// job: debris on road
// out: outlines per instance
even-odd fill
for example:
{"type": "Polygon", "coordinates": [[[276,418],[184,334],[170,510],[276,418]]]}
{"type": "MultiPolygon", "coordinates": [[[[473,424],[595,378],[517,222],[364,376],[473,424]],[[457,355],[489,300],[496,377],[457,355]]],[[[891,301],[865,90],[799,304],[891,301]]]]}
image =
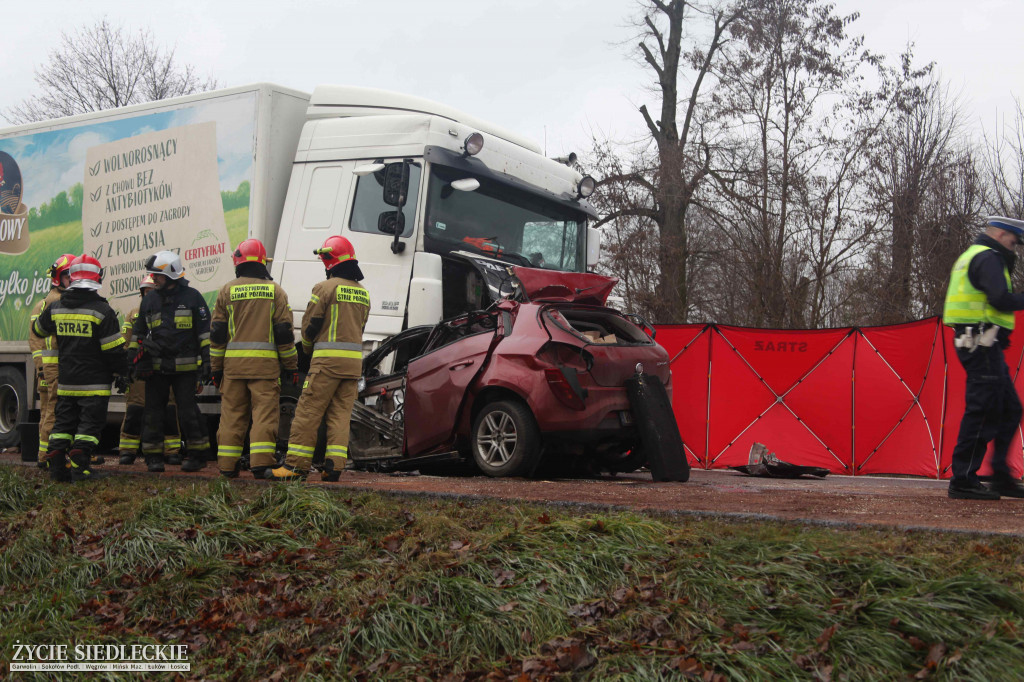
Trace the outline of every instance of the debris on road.
{"type": "Polygon", "coordinates": [[[829,473],[828,469],[823,467],[803,466],[792,464],[778,459],[774,452],[769,452],[766,446],[760,443],[754,443],[751,448],[747,465],[732,466],[728,468],[752,476],[757,476],[777,478],[798,478],[807,475],[823,478],[829,473]]]}

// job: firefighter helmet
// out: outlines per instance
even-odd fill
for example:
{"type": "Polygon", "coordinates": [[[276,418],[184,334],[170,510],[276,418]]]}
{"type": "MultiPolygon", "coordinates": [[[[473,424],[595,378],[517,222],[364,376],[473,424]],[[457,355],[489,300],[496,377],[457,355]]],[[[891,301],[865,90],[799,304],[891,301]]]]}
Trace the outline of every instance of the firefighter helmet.
{"type": "Polygon", "coordinates": [[[350,260],[357,260],[355,254],[354,249],[350,241],[346,238],[339,235],[332,235],[326,239],[322,246],[314,251],[314,254],[320,257],[326,269],[329,270],[341,263],[350,260]]]}
{"type": "Polygon", "coordinates": [[[248,262],[256,262],[265,266],[268,261],[264,244],[259,239],[246,239],[239,244],[233,255],[233,263],[235,267],[248,262]]]}
{"type": "Polygon", "coordinates": [[[61,286],[60,278],[61,274],[68,270],[76,256],[75,254],[63,254],[52,264],[47,273],[50,277],[53,286],[61,286]]]}
{"type": "Polygon", "coordinates": [[[174,252],[164,250],[160,251],[153,255],[146,261],[145,266],[147,273],[163,275],[172,280],[180,279],[183,276],[184,272],[180,257],[174,252]]]}
{"type": "Polygon", "coordinates": [[[152,274],[148,272],[142,279],[139,286],[140,291],[149,288],[156,288],[156,284],[152,274]]]}
{"type": "Polygon", "coordinates": [[[83,254],[77,257],[72,261],[68,270],[71,283],[68,288],[80,288],[97,290],[101,287],[103,279],[103,269],[99,261],[91,256],[83,254]]]}

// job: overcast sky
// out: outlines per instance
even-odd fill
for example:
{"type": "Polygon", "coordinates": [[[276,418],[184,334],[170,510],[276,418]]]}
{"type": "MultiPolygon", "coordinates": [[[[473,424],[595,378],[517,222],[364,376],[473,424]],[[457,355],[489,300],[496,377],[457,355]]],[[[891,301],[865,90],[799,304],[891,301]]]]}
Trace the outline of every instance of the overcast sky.
{"type": "MultiPolygon", "coordinates": [[[[159,42],[177,47],[177,57],[231,87],[265,80],[309,92],[318,84],[346,84],[390,89],[434,99],[546,143],[549,155],[586,150],[592,131],[626,140],[643,134],[637,105],[657,100],[645,90],[650,77],[630,56],[630,18],[637,13],[634,0],[375,0],[244,0],[175,0],[166,3],[147,0],[43,0],[37,3],[4,1],[4,37],[0,44],[0,62],[5,66],[0,109],[5,109],[34,93],[33,71],[59,42],[59,33],[92,24],[104,16],[129,28],[150,28],[159,42]]],[[[966,110],[975,128],[994,128],[998,115],[1012,113],[1012,95],[1024,96],[1024,0],[836,0],[841,13],[861,12],[851,31],[865,34],[867,47],[895,58],[910,39],[921,62],[936,60],[944,78],[964,94],[966,110]]]]}

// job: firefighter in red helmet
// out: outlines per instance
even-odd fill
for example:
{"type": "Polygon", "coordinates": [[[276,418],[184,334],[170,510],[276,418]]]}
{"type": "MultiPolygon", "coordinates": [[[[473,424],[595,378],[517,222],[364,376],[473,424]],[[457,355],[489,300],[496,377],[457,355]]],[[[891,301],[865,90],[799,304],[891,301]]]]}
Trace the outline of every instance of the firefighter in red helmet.
{"type": "Polygon", "coordinates": [[[346,238],[336,235],[327,238],[322,247],[313,252],[320,257],[326,271],[326,280],[315,285],[302,320],[301,341],[305,353],[312,355],[310,366],[293,419],[285,464],[268,472],[268,478],[279,480],[301,480],[310,472],[321,419],[325,418],[327,426],[327,447],[322,478],[328,481],[337,481],[347,460],[351,411],[358,392],[357,387],[362,368],[362,334],[370,311],[370,300],[367,291],[358,283],[363,277],[351,243],[346,238]]]}
{"type": "Polygon", "coordinates": [[[127,364],[123,348],[125,341],[119,329],[118,315],[98,292],[102,284],[103,270],[97,259],[83,254],[72,261],[68,270],[70,284],[59,300],[42,311],[33,326],[33,333],[42,338],[56,333],[59,362],[58,394],[55,423],[49,437],[47,462],[51,477],[60,481],[86,480],[95,477],[90,460],[106,421],[108,403],[113,380],[123,392],[127,384],[127,364]]]}
{"type": "MultiPolygon", "coordinates": [[[[57,397],[58,363],[57,336],[53,335],[43,338],[30,333],[29,342],[36,371],[37,388],[40,398],[38,464],[44,468],[49,434],[54,422],[57,397]]],[[[58,301],[70,282],[68,271],[72,261],[77,257],[73,254],[63,254],[52,264],[47,273],[51,281],[51,288],[48,294],[36,304],[30,315],[30,329],[44,309],[58,301]]]]}
{"type": "Polygon", "coordinates": [[[233,255],[236,277],[221,288],[215,304],[211,327],[211,359],[213,380],[221,392],[221,418],[217,436],[219,469],[222,475],[231,478],[238,476],[245,437],[249,433],[250,470],[255,478],[264,478],[266,471],[274,466],[279,417],[279,401],[282,381],[294,384],[297,380],[297,352],[295,348],[292,313],[286,293],[277,283],[273,282],[267,269],[268,260],[265,247],[258,239],[247,239],[239,244],[233,255]]]}

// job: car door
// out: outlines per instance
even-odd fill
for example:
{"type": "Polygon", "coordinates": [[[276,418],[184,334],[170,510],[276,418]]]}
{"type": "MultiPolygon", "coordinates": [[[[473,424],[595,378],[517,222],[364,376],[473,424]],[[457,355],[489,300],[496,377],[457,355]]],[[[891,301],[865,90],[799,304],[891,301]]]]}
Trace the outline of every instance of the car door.
{"type": "Polygon", "coordinates": [[[457,414],[467,389],[489,356],[495,340],[496,329],[492,329],[460,338],[444,346],[431,351],[409,363],[407,376],[405,416],[406,422],[406,453],[412,457],[450,441],[456,425],[457,414]]]}

